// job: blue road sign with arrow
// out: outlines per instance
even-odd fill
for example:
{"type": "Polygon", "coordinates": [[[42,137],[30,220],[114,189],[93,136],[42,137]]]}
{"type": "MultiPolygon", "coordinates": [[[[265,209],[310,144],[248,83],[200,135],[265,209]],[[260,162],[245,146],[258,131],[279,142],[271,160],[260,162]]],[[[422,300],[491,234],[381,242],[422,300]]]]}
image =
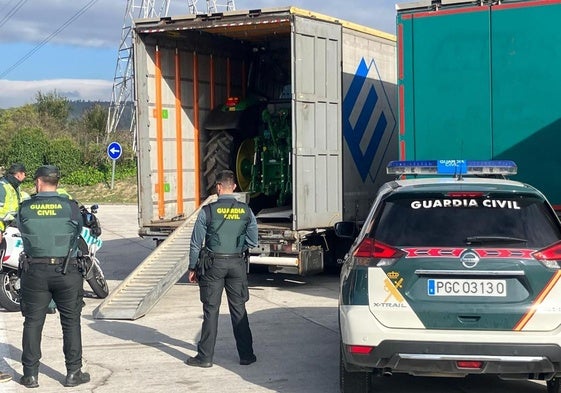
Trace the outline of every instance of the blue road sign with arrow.
{"type": "Polygon", "coordinates": [[[122,149],[121,145],[117,142],[112,142],[108,145],[107,149],[107,153],[109,158],[113,160],[117,160],[122,154],[122,149]]]}

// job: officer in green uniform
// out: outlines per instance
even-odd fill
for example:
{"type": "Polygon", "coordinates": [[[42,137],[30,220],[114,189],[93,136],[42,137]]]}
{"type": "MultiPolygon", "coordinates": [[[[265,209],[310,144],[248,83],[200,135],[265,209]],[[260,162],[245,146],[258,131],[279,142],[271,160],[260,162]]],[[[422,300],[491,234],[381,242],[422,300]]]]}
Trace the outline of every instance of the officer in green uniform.
{"type": "Polygon", "coordinates": [[[22,237],[26,257],[23,261],[21,269],[21,305],[22,313],[25,318],[22,343],[23,350],[22,354],[23,374],[19,383],[29,388],[38,387],[38,375],[41,353],[41,338],[48,305],[51,300],[55,301],[59,311],[63,334],[63,349],[67,372],[64,386],[75,386],[90,381],[90,375],[82,372],[82,349],[80,320],[83,298],[83,277],[77,265],[76,254],[77,240],[82,228],[82,218],[77,202],[57,193],[57,187],[60,176],[59,170],[54,166],[46,165],[37,169],[34,177],[37,193],[28,200],[22,202],[18,214],[17,221],[22,237]]]}
{"type": "Polygon", "coordinates": [[[237,201],[233,193],[236,186],[233,171],[226,170],[218,174],[216,187],[219,200],[208,205],[208,210],[201,209],[193,229],[190,246],[189,269],[189,282],[196,282],[195,266],[204,241],[204,247],[209,251],[213,261],[212,265],[199,280],[200,300],[203,304],[203,322],[197,355],[186,360],[187,365],[199,367],[211,367],[212,365],[217,334],[219,312],[223,290],[225,287],[227,296],[233,330],[241,365],[248,365],[257,361],[253,349],[253,341],[245,305],[249,298],[246,263],[244,254],[248,249],[257,245],[258,234],[255,216],[247,204],[237,201]]]}

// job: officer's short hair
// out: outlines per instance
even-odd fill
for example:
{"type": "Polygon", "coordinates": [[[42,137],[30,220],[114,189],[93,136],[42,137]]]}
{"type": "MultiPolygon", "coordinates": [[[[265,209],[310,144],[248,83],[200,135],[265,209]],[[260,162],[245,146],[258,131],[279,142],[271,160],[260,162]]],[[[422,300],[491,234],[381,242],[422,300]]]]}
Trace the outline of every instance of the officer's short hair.
{"type": "Polygon", "coordinates": [[[45,182],[50,184],[57,185],[60,178],[60,171],[56,166],[52,165],[43,165],[37,169],[34,175],[33,179],[41,178],[41,180],[45,182]]]}
{"type": "Polygon", "coordinates": [[[218,184],[222,184],[231,186],[235,185],[235,176],[232,170],[223,170],[218,173],[216,177],[216,183],[218,184]]]}
{"type": "Polygon", "coordinates": [[[7,173],[13,175],[17,174],[18,173],[26,173],[26,169],[23,163],[14,163],[8,168],[7,173]]]}

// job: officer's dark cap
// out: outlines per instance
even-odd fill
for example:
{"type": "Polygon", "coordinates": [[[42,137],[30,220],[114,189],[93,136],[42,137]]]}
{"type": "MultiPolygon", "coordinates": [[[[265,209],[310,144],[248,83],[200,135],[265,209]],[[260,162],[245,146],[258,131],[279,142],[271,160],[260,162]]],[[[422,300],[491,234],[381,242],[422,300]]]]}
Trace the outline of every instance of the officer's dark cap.
{"type": "Polygon", "coordinates": [[[26,171],[26,170],[25,166],[21,163],[13,163],[8,169],[7,173],[14,175],[14,174],[21,173],[25,173],[26,171]]]}
{"type": "Polygon", "coordinates": [[[55,166],[51,165],[44,165],[40,167],[39,167],[36,171],[33,178],[34,180],[40,177],[48,177],[54,179],[60,179],[60,173],[59,169],[55,166]]]}

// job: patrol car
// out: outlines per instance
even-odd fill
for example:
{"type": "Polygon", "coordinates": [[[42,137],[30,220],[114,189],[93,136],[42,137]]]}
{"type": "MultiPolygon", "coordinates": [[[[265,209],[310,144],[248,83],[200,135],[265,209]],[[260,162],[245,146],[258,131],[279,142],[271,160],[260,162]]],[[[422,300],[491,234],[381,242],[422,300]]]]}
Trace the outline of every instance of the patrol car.
{"type": "MultiPolygon", "coordinates": [[[[399,178],[383,185],[377,193],[369,214],[345,259],[341,270],[339,302],[340,348],[340,384],[342,392],[368,392],[374,376],[402,373],[423,376],[465,376],[469,374],[494,374],[506,379],[528,379],[547,380],[547,392],[559,392],[561,371],[561,224],[555,212],[542,193],[530,185],[505,179],[517,171],[516,163],[509,161],[476,161],[442,160],[417,162],[406,161],[390,162],[387,172],[399,178]]],[[[339,236],[353,236],[354,223],[342,222],[334,226],[339,236]]]]}

